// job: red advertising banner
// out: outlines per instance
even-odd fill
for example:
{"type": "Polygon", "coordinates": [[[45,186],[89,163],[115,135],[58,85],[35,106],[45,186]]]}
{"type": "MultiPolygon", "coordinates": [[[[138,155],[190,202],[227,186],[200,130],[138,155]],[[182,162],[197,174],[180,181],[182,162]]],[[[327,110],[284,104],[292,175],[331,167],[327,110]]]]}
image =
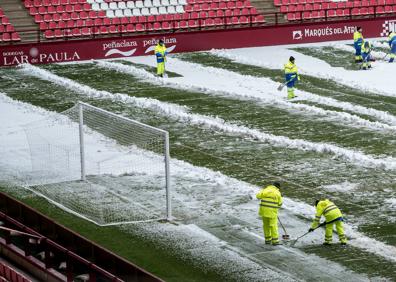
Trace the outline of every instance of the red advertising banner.
{"type": "Polygon", "coordinates": [[[97,59],[118,58],[153,54],[154,47],[159,39],[163,39],[169,52],[185,52],[209,50],[213,48],[236,48],[305,43],[353,39],[351,38],[356,26],[362,26],[364,38],[384,37],[391,31],[396,31],[396,17],[381,18],[300,24],[292,25],[283,25],[255,28],[232,29],[175,33],[156,35],[144,35],[112,38],[39,43],[4,46],[0,47],[0,66],[11,66],[25,63],[42,64],[97,59]]]}

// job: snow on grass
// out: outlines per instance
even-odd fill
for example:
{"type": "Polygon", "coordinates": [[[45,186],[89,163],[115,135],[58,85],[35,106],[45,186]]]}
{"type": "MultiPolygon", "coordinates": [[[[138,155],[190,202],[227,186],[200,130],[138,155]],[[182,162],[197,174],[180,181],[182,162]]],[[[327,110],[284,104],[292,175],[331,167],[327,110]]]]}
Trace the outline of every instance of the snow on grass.
{"type": "MultiPolygon", "coordinates": [[[[22,71],[28,75],[32,75],[70,89],[78,93],[98,98],[105,98],[123,102],[124,103],[130,103],[140,107],[153,110],[162,114],[173,118],[181,122],[196,126],[202,126],[234,135],[242,136],[266,142],[273,146],[291,148],[295,149],[320,153],[332,154],[359,165],[382,168],[388,170],[396,170],[396,161],[393,157],[379,158],[365,154],[356,150],[348,149],[331,144],[325,143],[317,143],[299,139],[291,139],[287,137],[270,134],[244,126],[231,123],[218,118],[196,114],[188,113],[185,107],[177,106],[173,104],[161,102],[154,99],[138,98],[124,94],[116,93],[115,94],[105,91],[100,91],[66,78],[58,76],[50,72],[31,65],[22,65],[22,71]]],[[[133,69],[136,67],[128,67],[133,69]]]]}
{"type": "MultiPolygon", "coordinates": [[[[396,97],[393,83],[394,65],[386,62],[377,62],[373,65],[373,69],[369,71],[358,71],[346,70],[343,68],[330,66],[329,64],[319,59],[308,56],[292,50],[289,50],[290,46],[272,46],[270,47],[260,47],[213,51],[213,53],[236,61],[242,63],[274,69],[283,69],[283,65],[287,62],[290,56],[296,57],[296,64],[301,74],[306,74],[321,78],[334,80],[339,83],[365,91],[369,91],[380,95],[396,97]]],[[[310,44],[309,47],[314,47],[316,44],[310,44]]]]}
{"type": "MultiPolygon", "coordinates": [[[[251,217],[257,217],[257,204],[255,200],[248,200],[248,206],[242,203],[243,209],[238,208],[235,204],[235,198],[245,195],[253,195],[258,191],[259,187],[226,176],[221,173],[205,168],[193,166],[187,162],[171,159],[172,179],[180,181],[179,185],[175,185],[173,194],[179,210],[187,213],[196,211],[190,208],[196,206],[202,216],[208,216],[215,208],[219,217],[235,214],[243,210],[247,215],[248,221],[252,222],[251,217]],[[196,183],[202,184],[202,189],[196,189],[196,183]],[[213,201],[221,203],[219,206],[213,205],[213,201]],[[193,190],[196,197],[191,197],[191,189],[193,190]]],[[[205,247],[201,245],[188,248],[188,255],[197,255],[204,261],[204,265],[220,263],[214,267],[226,268],[227,264],[222,262],[233,259],[233,269],[238,266],[237,261],[246,266],[251,270],[256,269],[256,264],[231,252],[220,250],[225,243],[212,235],[192,225],[182,226],[178,228],[171,225],[155,225],[147,225],[146,234],[153,239],[157,238],[157,234],[169,233],[169,237],[173,239],[171,246],[181,251],[189,244],[194,245],[196,241],[206,242],[205,247]],[[207,255],[212,259],[215,253],[215,260],[207,261],[207,255]],[[172,233],[182,232],[182,236],[178,236],[172,233]],[[214,247],[217,252],[210,252],[214,247]],[[196,251],[191,252],[191,248],[196,251]]],[[[13,136],[7,133],[21,131],[20,126],[25,121],[59,118],[60,114],[52,113],[30,105],[14,101],[2,94],[0,98],[0,107],[6,114],[0,115],[0,121],[9,119],[10,123],[0,122],[0,128],[8,141],[13,141],[13,136]]],[[[354,238],[350,244],[391,260],[396,261],[394,255],[396,248],[367,237],[355,231],[353,226],[347,226],[347,234],[354,238]]],[[[285,197],[284,202],[284,212],[311,219],[314,214],[314,207],[285,197]]],[[[92,146],[101,147],[102,152],[112,154],[120,152],[124,155],[125,150],[124,146],[115,145],[102,147],[102,135],[93,133],[87,137],[92,146]]],[[[20,163],[27,161],[16,155],[7,155],[2,157],[6,163],[12,159],[20,163]]],[[[5,142],[5,150],[13,148],[13,142],[5,142]]],[[[100,159],[99,154],[92,157],[100,159]]],[[[77,186],[77,191],[81,191],[81,187],[77,186]]],[[[269,275],[278,275],[269,271],[269,275]]],[[[129,186],[123,189],[130,191],[129,186]]],[[[68,193],[72,195],[71,191],[69,186],[68,193]]],[[[122,162],[117,165],[124,166],[122,162]]]]}
{"type": "Polygon", "coordinates": [[[388,198],[390,199],[385,199],[385,201],[384,201],[388,206],[390,208],[393,210],[396,210],[396,198],[388,198]]]}
{"type": "MultiPolygon", "coordinates": [[[[282,93],[276,90],[279,84],[267,78],[259,78],[212,67],[205,67],[199,64],[192,63],[181,61],[177,59],[168,59],[167,68],[173,71],[178,71],[184,74],[182,78],[164,79],[160,79],[152,74],[133,66],[128,66],[117,63],[99,61],[97,65],[133,75],[147,80],[154,84],[167,86],[185,90],[195,90],[210,95],[221,95],[226,96],[257,99],[261,102],[289,110],[291,109],[300,111],[306,114],[317,115],[327,117],[331,120],[336,120],[350,126],[357,126],[364,127],[376,130],[395,130],[396,121],[396,117],[386,112],[373,109],[345,102],[341,102],[331,98],[324,97],[303,91],[298,91],[299,98],[293,101],[299,101],[308,100],[316,103],[338,108],[360,114],[372,116],[391,125],[370,121],[349,113],[327,110],[315,106],[285,101],[282,93]],[[201,84],[203,80],[206,84],[201,84]],[[216,79],[212,79],[215,75],[216,79]]],[[[153,65],[152,60],[146,57],[132,58],[132,61],[146,64],[153,65]]]]}
{"type": "Polygon", "coordinates": [[[329,192],[347,192],[355,190],[359,187],[359,184],[357,183],[351,183],[347,181],[344,181],[346,182],[336,184],[326,185],[321,186],[321,188],[329,192]]]}

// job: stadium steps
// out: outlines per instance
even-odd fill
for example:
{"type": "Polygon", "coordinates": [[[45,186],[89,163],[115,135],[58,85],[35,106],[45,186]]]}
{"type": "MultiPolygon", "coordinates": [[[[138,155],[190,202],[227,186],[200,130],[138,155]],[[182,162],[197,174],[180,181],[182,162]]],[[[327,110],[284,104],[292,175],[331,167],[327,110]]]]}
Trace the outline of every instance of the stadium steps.
{"type": "Polygon", "coordinates": [[[20,0],[1,0],[1,7],[9,19],[11,24],[15,27],[16,32],[18,32],[20,36],[22,41],[32,41],[36,40],[39,28],[27,11],[20,0]],[[31,30],[31,32],[23,32],[27,30],[31,30]]]}
{"type": "MultiPolygon", "coordinates": [[[[257,8],[257,9],[260,14],[264,14],[267,23],[274,24],[276,21],[276,17],[274,13],[279,12],[277,8],[275,6],[273,1],[253,0],[251,0],[252,5],[257,8]]],[[[285,18],[282,14],[278,14],[278,23],[282,23],[286,22],[285,18]]]]}

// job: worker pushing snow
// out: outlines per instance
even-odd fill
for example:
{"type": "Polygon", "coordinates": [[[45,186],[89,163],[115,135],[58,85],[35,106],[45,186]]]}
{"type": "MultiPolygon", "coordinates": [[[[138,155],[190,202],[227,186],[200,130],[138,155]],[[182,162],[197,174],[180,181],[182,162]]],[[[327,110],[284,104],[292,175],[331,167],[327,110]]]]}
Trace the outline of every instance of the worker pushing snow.
{"type": "Polygon", "coordinates": [[[283,200],[281,194],[279,190],[281,186],[279,182],[274,182],[273,184],[266,187],[262,189],[256,194],[256,198],[261,200],[260,203],[259,214],[262,218],[263,224],[263,228],[265,239],[265,244],[279,245],[278,222],[278,209],[282,206],[283,200]]]}
{"type": "Polygon", "coordinates": [[[326,223],[325,240],[324,245],[331,245],[332,241],[333,231],[333,226],[335,223],[337,233],[340,241],[342,245],[346,245],[347,239],[344,232],[343,225],[343,215],[339,209],[334,203],[327,199],[322,200],[318,200],[315,202],[316,212],[315,218],[312,224],[310,229],[307,231],[311,232],[315,230],[319,225],[320,219],[322,215],[325,217],[326,223]]]}
{"type": "Polygon", "coordinates": [[[390,56],[389,63],[392,63],[396,57],[396,33],[394,32],[389,32],[388,39],[388,43],[390,47],[391,51],[390,52],[390,56]]]}
{"type": "Polygon", "coordinates": [[[362,33],[362,28],[360,27],[356,27],[356,30],[353,35],[354,44],[355,52],[355,62],[358,63],[362,62],[363,60],[361,52],[362,51],[362,47],[364,43],[364,39],[362,33]]]}
{"type": "Polygon", "coordinates": [[[371,54],[370,54],[372,50],[372,46],[370,42],[368,41],[366,41],[362,46],[361,53],[363,62],[361,67],[363,70],[367,70],[367,69],[371,68],[371,54]]]}
{"type": "Polygon", "coordinates": [[[300,76],[298,74],[298,70],[296,65],[295,64],[295,59],[292,55],[289,59],[288,64],[287,62],[284,66],[285,79],[285,83],[287,87],[288,99],[292,99],[295,98],[294,89],[295,84],[298,79],[298,81],[300,80],[300,76]]]}

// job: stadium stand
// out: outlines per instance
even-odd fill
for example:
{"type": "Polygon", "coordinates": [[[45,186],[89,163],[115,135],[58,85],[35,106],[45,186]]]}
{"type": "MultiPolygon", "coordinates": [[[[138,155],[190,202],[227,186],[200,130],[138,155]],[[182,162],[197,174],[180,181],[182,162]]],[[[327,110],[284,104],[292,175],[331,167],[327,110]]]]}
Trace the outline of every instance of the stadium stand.
{"type": "Polygon", "coordinates": [[[9,18],[5,15],[4,11],[0,8],[0,42],[16,42],[21,40],[19,34],[15,31],[15,27],[10,23],[9,18]]]}
{"type": "Polygon", "coordinates": [[[343,18],[353,16],[388,15],[396,12],[396,0],[384,0],[342,1],[338,1],[336,2],[328,0],[274,0],[274,5],[278,8],[281,13],[285,13],[288,21],[294,21],[318,19],[339,18],[343,18]]]}
{"type": "MultiPolygon", "coordinates": [[[[4,257],[28,273],[37,278],[37,281],[112,281],[116,282],[127,281],[134,281],[161,282],[162,280],[148,272],[114,254],[55,222],[31,208],[1,192],[0,193],[0,256],[4,257]]],[[[5,281],[25,282],[30,280],[24,280],[22,276],[10,268],[3,267],[0,262],[0,282],[2,281],[1,276],[5,277],[5,281]]]]}
{"type": "Polygon", "coordinates": [[[31,280],[27,278],[11,267],[1,262],[0,263],[0,282],[5,282],[9,281],[18,282],[31,282],[31,280]]]}
{"type": "Polygon", "coordinates": [[[127,1],[81,0],[25,0],[24,4],[35,21],[40,27],[40,31],[44,33],[45,39],[52,39],[72,37],[83,37],[95,35],[101,35],[157,31],[182,30],[198,28],[208,28],[230,26],[238,26],[265,23],[264,16],[259,14],[257,10],[249,0],[236,1],[210,0],[161,0],[127,1]]]}

